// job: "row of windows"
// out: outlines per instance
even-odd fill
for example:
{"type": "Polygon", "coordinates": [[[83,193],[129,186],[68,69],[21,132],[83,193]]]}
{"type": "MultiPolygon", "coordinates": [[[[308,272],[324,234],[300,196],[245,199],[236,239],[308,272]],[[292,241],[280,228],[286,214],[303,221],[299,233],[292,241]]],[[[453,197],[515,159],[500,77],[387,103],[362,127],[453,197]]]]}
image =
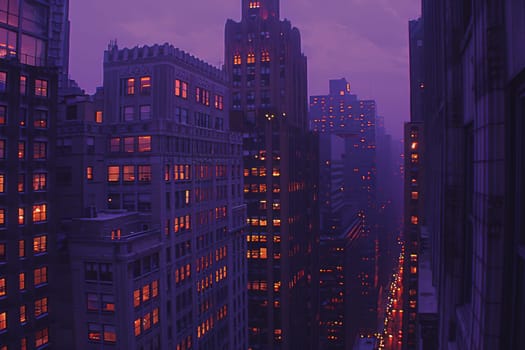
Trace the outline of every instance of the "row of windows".
{"type": "MultiPolygon", "coordinates": [[[[43,160],[47,158],[47,142],[39,141],[35,141],[32,148],[33,152],[32,153],[32,160],[43,160]]],[[[18,159],[22,160],[26,158],[26,141],[18,141],[18,159]]],[[[0,139],[0,159],[6,159],[7,153],[6,140],[0,139]]]]}
{"type": "MultiPolygon", "coordinates": [[[[267,63],[271,61],[270,54],[268,50],[263,49],[260,54],[260,61],[263,63],[267,63]]],[[[246,63],[252,65],[256,63],[256,59],[255,54],[254,52],[248,52],[247,56],[246,57],[246,63]]],[[[233,58],[233,61],[234,65],[241,65],[242,63],[242,57],[240,53],[236,53],[233,58]]]]}
{"type": "MultiPolygon", "coordinates": [[[[45,191],[47,188],[47,173],[38,172],[33,174],[32,179],[32,187],[33,191],[45,191]]],[[[25,178],[26,178],[25,174],[17,174],[17,186],[18,192],[25,192],[25,178]]],[[[0,193],[5,193],[6,187],[6,174],[0,172],[0,193]]]]}
{"type": "MultiPolygon", "coordinates": [[[[48,111],[44,110],[35,110],[32,115],[33,127],[41,129],[48,127],[48,111]]],[[[27,109],[21,108],[19,111],[18,119],[15,118],[15,122],[21,127],[25,127],[27,122],[27,109]]],[[[9,117],[8,112],[8,108],[4,105],[0,105],[0,125],[7,125],[9,117]]]]}
{"type": "Polygon", "coordinates": [[[159,294],[159,280],[155,280],[145,285],[140,288],[134,290],[133,295],[133,305],[135,308],[138,307],[142,304],[147,302],[151,299],[157,298],[159,294]]]}
{"type": "MultiPolygon", "coordinates": [[[[32,206],[32,223],[39,223],[47,221],[47,204],[37,204],[32,206]]],[[[23,207],[18,207],[18,225],[25,225],[26,221],[25,208],[23,207]]],[[[7,209],[3,208],[0,208],[0,226],[5,226],[7,223],[6,217],[7,215],[7,209]]]]}
{"type": "MultiPolygon", "coordinates": [[[[35,255],[39,254],[43,254],[47,252],[47,235],[39,235],[41,236],[34,237],[33,240],[32,250],[35,255]]],[[[18,245],[18,254],[19,258],[23,258],[27,256],[26,255],[25,240],[19,240],[18,245]]],[[[7,249],[6,243],[0,243],[0,262],[7,260],[7,249]]]]}
{"type": "Polygon", "coordinates": [[[110,139],[110,152],[124,152],[128,153],[137,152],[150,152],[152,149],[151,145],[151,141],[152,137],[150,135],[141,136],[119,137],[114,137],[110,139]]]}
{"type": "Polygon", "coordinates": [[[140,334],[147,331],[153,326],[151,325],[155,325],[159,323],[159,310],[160,309],[156,308],[151,311],[153,312],[146,313],[143,317],[137,318],[134,322],[134,335],[137,336],[142,335],[140,334]]]}
{"type": "MultiPolygon", "coordinates": [[[[36,288],[42,285],[47,283],[47,267],[40,267],[33,270],[34,284],[36,288]]],[[[19,285],[19,291],[25,291],[27,286],[26,285],[26,272],[20,272],[18,281],[19,285]]],[[[7,282],[5,277],[0,277],[0,297],[7,296],[7,288],[6,284],[7,282]]]]}
{"type": "Polygon", "coordinates": [[[137,178],[139,182],[151,182],[152,174],[151,165],[125,165],[121,166],[107,166],[107,181],[113,183],[120,182],[121,176],[122,173],[122,180],[125,182],[133,182],[137,180],[137,178]]]}
{"type": "MultiPolygon", "coordinates": [[[[48,97],[48,81],[41,79],[35,79],[34,83],[35,83],[33,92],[35,96],[44,97],[48,97]]],[[[27,94],[28,81],[28,77],[24,75],[20,75],[19,77],[20,87],[19,92],[22,96],[27,94]]],[[[9,79],[7,72],[0,71],[0,92],[7,92],[8,77],[9,79]]]]}
{"type": "Polygon", "coordinates": [[[116,327],[113,325],[103,325],[95,323],[88,323],[88,340],[95,342],[99,342],[116,343],[117,339],[116,327]]]}
{"type": "Polygon", "coordinates": [[[151,95],[151,76],[143,76],[138,79],[134,78],[127,78],[122,81],[121,90],[123,93],[123,95],[131,96],[136,94],[137,82],[139,83],[138,85],[140,94],[145,95],[151,95]]]}

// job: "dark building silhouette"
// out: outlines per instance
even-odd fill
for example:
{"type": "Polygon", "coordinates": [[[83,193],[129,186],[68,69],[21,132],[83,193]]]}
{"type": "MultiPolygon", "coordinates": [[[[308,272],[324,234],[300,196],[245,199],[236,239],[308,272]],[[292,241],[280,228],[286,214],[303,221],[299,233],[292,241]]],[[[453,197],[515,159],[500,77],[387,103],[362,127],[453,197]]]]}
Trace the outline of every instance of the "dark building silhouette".
{"type": "Polygon", "coordinates": [[[299,29],[292,27],[290,21],[279,19],[279,0],[250,1],[242,0],[242,21],[227,20],[225,34],[225,66],[232,85],[231,114],[230,127],[243,133],[244,197],[248,207],[248,247],[249,345],[251,349],[317,349],[318,297],[318,267],[317,262],[318,246],[317,143],[307,128],[307,84],[306,57],[302,54],[299,29]]]}
{"type": "Polygon", "coordinates": [[[56,167],[54,147],[56,140],[56,118],[58,107],[59,81],[67,75],[68,45],[68,1],[42,2],[8,0],[0,2],[0,349],[31,349],[48,347],[58,342],[55,325],[58,300],[54,292],[59,286],[55,268],[57,221],[57,195],[54,176],[56,167]]]}
{"type": "Polygon", "coordinates": [[[71,290],[63,293],[76,311],[74,315],[64,313],[63,330],[73,332],[72,345],[63,344],[64,348],[93,349],[112,347],[127,349],[247,349],[246,240],[243,229],[246,224],[246,209],[242,195],[242,139],[240,134],[230,132],[228,107],[230,92],[224,72],[168,44],[120,49],[112,42],[104,54],[104,85],[95,96],[65,96],[63,100],[57,151],[61,166],[57,174],[57,183],[64,198],[61,210],[62,228],[67,246],[61,257],[69,270],[71,290]]]}
{"type": "MultiPolygon", "coordinates": [[[[426,264],[431,267],[432,286],[436,288],[438,301],[436,327],[425,323],[422,299],[425,293],[420,282],[417,304],[419,322],[415,345],[427,349],[509,349],[522,347],[525,330],[525,269],[523,209],[524,125],[525,52],[522,40],[525,34],[525,4],[521,1],[422,1],[422,19],[410,27],[423,26],[423,55],[412,55],[411,68],[423,66],[421,86],[423,92],[413,92],[414,106],[420,105],[419,97],[423,99],[422,115],[414,114],[412,119],[423,120],[423,138],[424,182],[422,186],[425,205],[418,207],[423,220],[408,223],[404,234],[420,232],[418,239],[419,280],[423,280],[425,244],[430,241],[431,257],[426,264]]],[[[420,113],[417,106],[412,112],[420,113]]]]}

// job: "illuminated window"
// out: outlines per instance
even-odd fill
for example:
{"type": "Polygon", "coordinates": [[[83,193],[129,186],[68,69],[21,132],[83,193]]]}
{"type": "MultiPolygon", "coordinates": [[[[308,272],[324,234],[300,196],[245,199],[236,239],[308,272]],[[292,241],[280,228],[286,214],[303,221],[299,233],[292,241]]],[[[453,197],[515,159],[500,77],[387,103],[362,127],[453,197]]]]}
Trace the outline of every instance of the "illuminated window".
{"type": "Polygon", "coordinates": [[[5,140],[0,140],[0,159],[5,159],[6,157],[6,153],[5,140]]]}
{"type": "Polygon", "coordinates": [[[151,77],[149,76],[145,76],[140,78],[140,90],[141,94],[148,95],[151,93],[151,77]]]}
{"type": "Polygon", "coordinates": [[[0,193],[4,193],[5,191],[5,174],[1,173],[0,174],[0,193]]]}
{"type": "Polygon", "coordinates": [[[25,241],[23,240],[19,240],[18,249],[18,257],[21,258],[25,257],[25,241]]]}
{"type": "Polygon", "coordinates": [[[187,82],[177,79],[175,81],[175,96],[182,97],[180,98],[187,99],[188,97],[188,88],[189,86],[187,82]]]}
{"type": "Polygon", "coordinates": [[[138,180],[141,182],[151,182],[152,176],[151,169],[151,165],[139,165],[138,168],[138,180]]]}
{"type": "Polygon", "coordinates": [[[1,314],[0,312],[0,331],[7,329],[7,314],[6,312],[2,312],[1,314]]]}
{"type": "Polygon", "coordinates": [[[128,78],[126,81],[126,95],[134,95],[135,91],[135,79],[133,78],[128,78]]]}
{"type": "Polygon", "coordinates": [[[216,109],[221,110],[223,110],[224,106],[224,97],[221,95],[215,95],[215,102],[214,104],[216,109]]]}
{"type": "Polygon", "coordinates": [[[6,244],[4,243],[0,243],[0,261],[4,262],[6,258],[6,244]]]}
{"type": "Polygon", "coordinates": [[[411,191],[411,199],[415,200],[419,199],[419,193],[417,191],[413,191],[412,193],[411,191]]]}
{"type": "Polygon", "coordinates": [[[19,273],[19,290],[25,290],[25,274],[26,273],[23,272],[19,273]]]}
{"type": "Polygon", "coordinates": [[[0,226],[4,226],[6,223],[5,213],[5,209],[4,208],[0,208],[0,226]]]}
{"type": "Polygon", "coordinates": [[[151,119],[151,105],[141,105],[139,109],[139,116],[140,120],[147,120],[151,119]]]}
{"type": "Polygon", "coordinates": [[[44,253],[47,252],[47,236],[45,235],[41,235],[43,236],[38,236],[33,238],[33,252],[36,254],[44,253]]]}
{"type": "Polygon", "coordinates": [[[412,150],[416,150],[418,147],[418,142],[412,142],[411,144],[411,148],[412,150]]]}
{"type": "Polygon", "coordinates": [[[261,62],[270,62],[270,55],[269,51],[265,50],[264,49],[261,53],[261,62]]]}
{"type": "Polygon", "coordinates": [[[148,284],[142,287],[142,302],[145,302],[149,300],[150,298],[150,285],[148,284]]]}
{"type": "Polygon", "coordinates": [[[101,339],[101,327],[99,324],[89,323],[88,326],[88,339],[92,341],[100,341],[101,339]]]}
{"type": "Polygon", "coordinates": [[[24,159],[25,157],[25,142],[23,141],[19,141],[18,144],[18,159],[24,159]]]}
{"type": "Polygon", "coordinates": [[[159,310],[160,309],[156,308],[152,311],[152,320],[153,324],[157,324],[159,321],[159,310]]]}
{"type": "Polygon", "coordinates": [[[86,169],[86,180],[92,180],[94,179],[93,168],[92,166],[87,166],[86,169]]]}
{"type": "Polygon", "coordinates": [[[98,123],[102,123],[103,121],[103,111],[96,111],[95,114],[95,122],[98,123]]]}
{"type": "Polygon", "coordinates": [[[46,344],[50,341],[49,340],[48,328],[43,328],[45,329],[40,330],[35,333],[35,347],[38,347],[46,344]]]}
{"type": "Polygon", "coordinates": [[[135,336],[139,336],[141,333],[141,319],[139,318],[134,321],[134,334],[135,336]]]}
{"type": "Polygon", "coordinates": [[[151,294],[152,298],[156,298],[158,295],[159,290],[158,287],[158,280],[156,280],[151,283],[151,294]]]}
{"type": "Polygon", "coordinates": [[[47,155],[47,143],[45,142],[37,141],[33,143],[33,159],[46,159],[47,155]]]}
{"type": "Polygon", "coordinates": [[[105,342],[114,343],[117,341],[116,329],[115,326],[109,325],[104,325],[104,329],[103,327],[104,333],[104,340],[105,342]]]}
{"type": "Polygon", "coordinates": [[[261,4],[261,2],[259,1],[250,1],[249,4],[249,8],[251,9],[255,9],[260,8],[261,4]]]}
{"type": "Polygon", "coordinates": [[[248,53],[247,58],[247,64],[255,64],[255,54],[253,52],[249,52],[251,53],[248,53]]]}
{"type": "Polygon", "coordinates": [[[134,307],[138,307],[140,305],[141,301],[140,293],[140,289],[135,289],[133,295],[133,303],[134,307]]]}
{"type": "Polygon", "coordinates": [[[151,150],[151,136],[139,136],[138,139],[138,151],[141,152],[150,152],[151,150]]]}
{"type": "Polygon", "coordinates": [[[151,315],[152,314],[148,313],[143,317],[143,327],[144,331],[145,331],[151,328],[151,315]]]}
{"type": "Polygon", "coordinates": [[[20,309],[20,315],[19,317],[20,323],[24,323],[27,322],[26,307],[25,305],[21,305],[19,311],[20,309]]]}
{"type": "Polygon", "coordinates": [[[20,94],[22,95],[26,95],[27,91],[27,76],[20,75],[20,94]]]}
{"type": "Polygon", "coordinates": [[[241,65],[242,63],[242,59],[240,54],[238,53],[237,52],[234,56],[233,63],[234,61],[234,65],[241,65]]]}
{"type": "Polygon", "coordinates": [[[48,95],[48,82],[45,80],[36,79],[35,82],[35,96],[47,97],[48,95]]]}
{"type": "Polygon", "coordinates": [[[47,174],[45,173],[36,173],[34,174],[33,175],[33,180],[32,182],[34,191],[45,191],[47,188],[47,174]]]}
{"type": "Polygon", "coordinates": [[[33,205],[32,212],[32,219],[34,223],[39,222],[46,221],[47,219],[47,205],[45,204],[36,204],[38,205],[33,205]]]}
{"type": "Polygon", "coordinates": [[[20,225],[24,225],[25,223],[25,208],[20,208],[22,207],[18,208],[18,224],[20,225]]]}
{"type": "Polygon", "coordinates": [[[42,268],[38,268],[34,269],[34,284],[37,285],[47,283],[47,267],[40,267],[42,268]]]}
{"type": "Polygon", "coordinates": [[[135,166],[133,165],[125,165],[122,167],[123,181],[127,182],[131,182],[135,181],[135,166]]]}
{"type": "Polygon", "coordinates": [[[416,153],[412,153],[411,156],[411,162],[414,164],[418,163],[419,157],[420,156],[416,153]]]}
{"type": "Polygon", "coordinates": [[[5,106],[0,105],[0,123],[1,125],[5,125],[7,121],[7,107],[5,106]]]}
{"type": "Polygon", "coordinates": [[[134,152],[135,142],[135,138],[133,137],[125,137],[124,140],[124,152],[125,152],[129,153],[134,152]]]}
{"type": "Polygon", "coordinates": [[[25,192],[25,174],[18,174],[18,178],[17,187],[18,192],[25,192]]]}
{"type": "Polygon", "coordinates": [[[411,223],[414,225],[418,225],[419,221],[419,220],[418,216],[411,216],[411,223]]]}
{"type": "Polygon", "coordinates": [[[114,295],[104,294],[102,296],[102,311],[109,312],[115,312],[115,304],[114,295]]]}
{"type": "Polygon", "coordinates": [[[6,279],[2,277],[1,279],[0,277],[0,297],[2,297],[6,295],[7,293],[6,283],[6,279]]]}
{"type": "Polygon", "coordinates": [[[120,178],[120,167],[118,166],[108,166],[107,171],[107,181],[110,182],[119,182],[120,178]]]}
{"type": "Polygon", "coordinates": [[[35,301],[35,305],[34,313],[35,317],[39,317],[40,316],[48,313],[48,299],[49,298],[45,297],[35,301]]]}
{"type": "Polygon", "coordinates": [[[33,116],[33,124],[34,128],[47,128],[48,116],[48,112],[44,110],[35,110],[33,116]]]}

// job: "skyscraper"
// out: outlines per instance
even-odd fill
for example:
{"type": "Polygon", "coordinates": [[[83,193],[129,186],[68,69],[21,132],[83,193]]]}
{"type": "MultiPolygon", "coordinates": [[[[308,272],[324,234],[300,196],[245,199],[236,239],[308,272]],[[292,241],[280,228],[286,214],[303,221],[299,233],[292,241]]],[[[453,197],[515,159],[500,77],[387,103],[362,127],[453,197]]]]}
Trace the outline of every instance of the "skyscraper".
{"type": "Polygon", "coordinates": [[[317,182],[317,156],[315,140],[307,129],[306,57],[302,54],[299,29],[292,27],[290,21],[279,19],[279,0],[248,1],[242,0],[242,21],[227,20],[226,27],[225,67],[232,83],[232,94],[230,127],[243,133],[244,167],[244,194],[248,209],[248,242],[249,344],[251,349],[317,349],[318,268],[317,263],[318,225],[317,182]]]}
{"type": "Polygon", "coordinates": [[[54,183],[55,155],[53,149],[56,137],[56,119],[60,78],[67,75],[67,51],[68,44],[67,1],[45,2],[7,0],[0,3],[0,256],[0,349],[17,349],[38,348],[57,341],[52,326],[53,313],[57,300],[52,292],[57,280],[52,268],[56,247],[56,195],[54,183]]]}

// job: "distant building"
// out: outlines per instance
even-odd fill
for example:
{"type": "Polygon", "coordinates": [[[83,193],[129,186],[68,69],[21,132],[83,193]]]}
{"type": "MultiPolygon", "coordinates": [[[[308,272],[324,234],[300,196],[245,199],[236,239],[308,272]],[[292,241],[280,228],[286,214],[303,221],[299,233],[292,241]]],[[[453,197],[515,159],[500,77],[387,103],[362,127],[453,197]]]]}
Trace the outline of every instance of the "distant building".
{"type": "MultiPolygon", "coordinates": [[[[89,327],[113,327],[118,348],[139,349],[143,346],[162,349],[247,349],[246,240],[243,230],[246,224],[246,208],[242,196],[242,139],[240,135],[230,132],[228,106],[230,95],[225,73],[168,44],[120,49],[113,43],[105,53],[104,70],[104,88],[93,97],[65,96],[60,126],[61,130],[57,151],[60,155],[61,167],[57,181],[62,194],[79,199],[68,208],[64,207],[62,216],[69,245],[69,258],[74,267],[110,265],[116,282],[132,277],[133,281],[116,289],[107,288],[107,293],[114,292],[115,305],[124,308],[95,322],[99,310],[86,309],[90,295],[73,299],[75,307],[82,310],[85,317],[75,321],[75,346],[98,348],[107,343],[103,336],[93,335],[89,327]],[[114,225],[110,215],[106,226],[102,225],[107,214],[99,218],[99,211],[136,212],[142,225],[134,234],[121,233],[121,240],[134,247],[136,255],[114,252],[125,244],[108,238],[114,225]],[[102,231],[93,231],[93,245],[86,247],[85,256],[80,241],[86,239],[85,235],[79,238],[76,227],[91,224],[102,231]],[[157,260],[155,276],[145,270],[144,259],[153,259],[157,260]],[[144,293],[151,293],[158,277],[158,301],[149,302],[144,293]],[[95,249],[112,251],[113,255],[97,258],[93,253],[95,249]],[[130,277],[130,271],[139,265],[142,274],[130,277]],[[147,302],[136,305],[137,298],[147,302]],[[143,240],[155,242],[152,247],[143,240]]],[[[74,273],[74,285],[82,283],[91,291],[96,285],[85,270],[83,283],[74,273]]]]}
{"type": "Polygon", "coordinates": [[[58,341],[55,328],[57,297],[53,292],[59,279],[54,268],[57,228],[57,194],[54,180],[55,166],[56,118],[58,107],[59,81],[67,71],[68,25],[67,21],[68,7],[67,1],[55,2],[43,2],[6,0],[0,4],[0,349],[31,349],[53,347],[58,341]]]}
{"type": "Polygon", "coordinates": [[[243,133],[244,197],[248,207],[248,243],[249,349],[317,349],[318,307],[318,227],[317,146],[314,136],[308,131],[307,108],[307,76],[306,57],[302,54],[299,30],[286,20],[279,20],[279,0],[248,1],[242,0],[242,21],[227,20],[225,34],[225,67],[232,85],[231,116],[230,127],[243,133]]]}

